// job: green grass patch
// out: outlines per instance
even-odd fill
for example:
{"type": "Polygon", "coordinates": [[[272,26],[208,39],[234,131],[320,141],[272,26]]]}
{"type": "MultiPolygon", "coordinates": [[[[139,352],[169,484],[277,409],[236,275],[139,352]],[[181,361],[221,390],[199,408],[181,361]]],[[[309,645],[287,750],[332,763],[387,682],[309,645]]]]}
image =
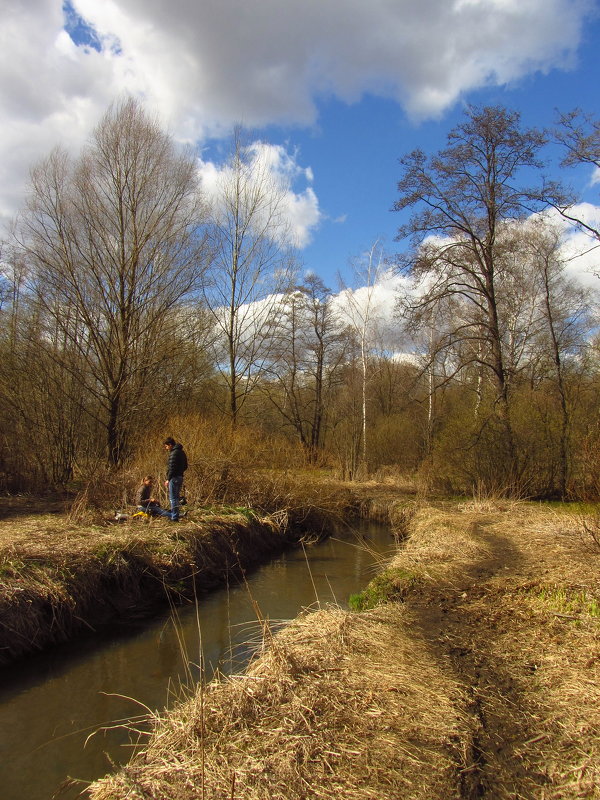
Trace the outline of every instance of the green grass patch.
{"type": "Polygon", "coordinates": [[[213,506],[202,509],[202,513],[219,516],[236,515],[241,515],[250,521],[254,520],[258,518],[256,513],[253,509],[241,506],[231,506],[226,505],[222,506],[213,506]]]}
{"type": "Polygon", "coordinates": [[[567,587],[551,586],[542,586],[526,590],[530,597],[555,613],[570,616],[588,616],[596,618],[600,618],[600,599],[583,589],[575,589],[567,587]]]}
{"type": "Polygon", "coordinates": [[[0,580],[5,579],[19,578],[25,569],[25,563],[20,559],[14,559],[12,560],[7,560],[0,563],[0,580]]]}
{"type": "Polygon", "coordinates": [[[550,509],[558,513],[562,513],[570,515],[596,515],[600,514],[600,504],[596,502],[585,502],[581,501],[567,502],[550,500],[536,502],[535,504],[531,503],[537,507],[546,508],[550,509]]]}
{"type": "Polygon", "coordinates": [[[402,600],[405,595],[420,582],[419,576],[407,570],[400,568],[390,568],[383,572],[371,581],[362,592],[350,595],[349,602],[350,608],[355,611],[364,611],[375,607],[380,604],[402,600]]]}

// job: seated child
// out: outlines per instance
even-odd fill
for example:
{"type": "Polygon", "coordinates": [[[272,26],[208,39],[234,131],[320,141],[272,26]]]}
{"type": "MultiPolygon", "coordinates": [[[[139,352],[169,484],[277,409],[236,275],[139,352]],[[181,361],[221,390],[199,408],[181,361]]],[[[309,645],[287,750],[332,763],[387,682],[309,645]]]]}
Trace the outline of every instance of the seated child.
{"type": "Polygon", "coordinates": [[[139,511],[143,511],[151,516],[168,516],[170,513],[164,510],[152,495],[154,478],[150,475],[146,475],[143,479],[136,493],[135,503],[139,511]]]}

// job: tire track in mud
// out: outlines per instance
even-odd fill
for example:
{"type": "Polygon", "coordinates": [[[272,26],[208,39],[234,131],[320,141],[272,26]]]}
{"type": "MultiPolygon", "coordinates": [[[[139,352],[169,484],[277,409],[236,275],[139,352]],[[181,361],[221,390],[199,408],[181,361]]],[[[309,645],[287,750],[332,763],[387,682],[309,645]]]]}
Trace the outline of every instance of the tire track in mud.
{"type": "Polygon", "coordinates": [[[459,769],[459,787],[463,800],[533,800],[540,797],[540,789],[547,781],[540,754],[527,745],[536,737],[536,709],[528,698],[527,680],[516,677],[510,663],[511,653],[499,654],[497,638],[500,631],[511,624],[510,610],[503,613],[498,603],[503,601],[497,589],[491,590],[489,580],[498,574],[508,578],[518,572],[520,555],[508,539],[484,530],[482,524],[475,524],[474,531],[487,547],[490,555],[485,560],[472,565],[457,586],[432,588],[425,593],[411,598],[410,606],[415,632],[422,636],[444,669],[452,671],[453,677],[464,689],[469,700],[467,710],[473,721],[473,736],[466,748],[467,763],[459,769]]]}

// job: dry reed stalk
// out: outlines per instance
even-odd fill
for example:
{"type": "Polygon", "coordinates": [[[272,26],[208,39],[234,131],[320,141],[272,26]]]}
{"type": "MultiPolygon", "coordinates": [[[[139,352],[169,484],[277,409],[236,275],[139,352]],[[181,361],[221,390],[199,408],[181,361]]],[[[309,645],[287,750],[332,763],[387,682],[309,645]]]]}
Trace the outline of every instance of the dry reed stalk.
{"type": "Polygon", "coordinates": [[[208,686],[204,692],[204,726],[198,697],[167,716],[158,727],[147,749],[121,772],[94,785],[90,793],[93,800],[114,800],[134,797],[133,786],[146,797],[185,800],[198,797],[201,784],[207,799],[230,797],[235,775],[235,798],[247,800],[335,797],[341,800],[365,800],[369,798],[459,798],[457,765],[464,766],[459,742],[469,737],[469,719],[458,710],[463,702],[456,683],[444,677],[428,652],[402,635],[402,609],[388,607],[360,616],[334,609],[303,615],[275,638],[269,650],[243,674],[208,686]],[[205,749],[203,770],[200,755],[200,741],[205,749]]]}
{"type": "Polygon", "coordinates": [[[160,524],[82,527],[61,518],[53,517],[0,522],[0,663],[5,663],[26,653],[69,638],[81,629],[103,623],[132,606],[164,603],[175,595],[190,596],[194,590],[211,588],[231,575],[240,577],[242,570],[291,544],[294,533],[280,528],[274,520],[232,515],[225,517],[213,516],[173,528],[167,523],[160,524]]]}

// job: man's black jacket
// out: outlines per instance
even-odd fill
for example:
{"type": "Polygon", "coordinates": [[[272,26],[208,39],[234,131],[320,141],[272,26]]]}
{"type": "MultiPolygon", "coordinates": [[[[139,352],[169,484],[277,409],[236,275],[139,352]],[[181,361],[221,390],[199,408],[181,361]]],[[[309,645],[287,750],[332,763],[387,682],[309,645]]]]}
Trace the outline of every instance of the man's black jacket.
{"type": "Polygon", "coordinates": [[[184,472],[187,468],[188,464],[186,455],[181,444],[180,443],[176,443],[171,450],[168,457],[166,477],[168,481],[175,477],[183,477],[184,472]]]}

